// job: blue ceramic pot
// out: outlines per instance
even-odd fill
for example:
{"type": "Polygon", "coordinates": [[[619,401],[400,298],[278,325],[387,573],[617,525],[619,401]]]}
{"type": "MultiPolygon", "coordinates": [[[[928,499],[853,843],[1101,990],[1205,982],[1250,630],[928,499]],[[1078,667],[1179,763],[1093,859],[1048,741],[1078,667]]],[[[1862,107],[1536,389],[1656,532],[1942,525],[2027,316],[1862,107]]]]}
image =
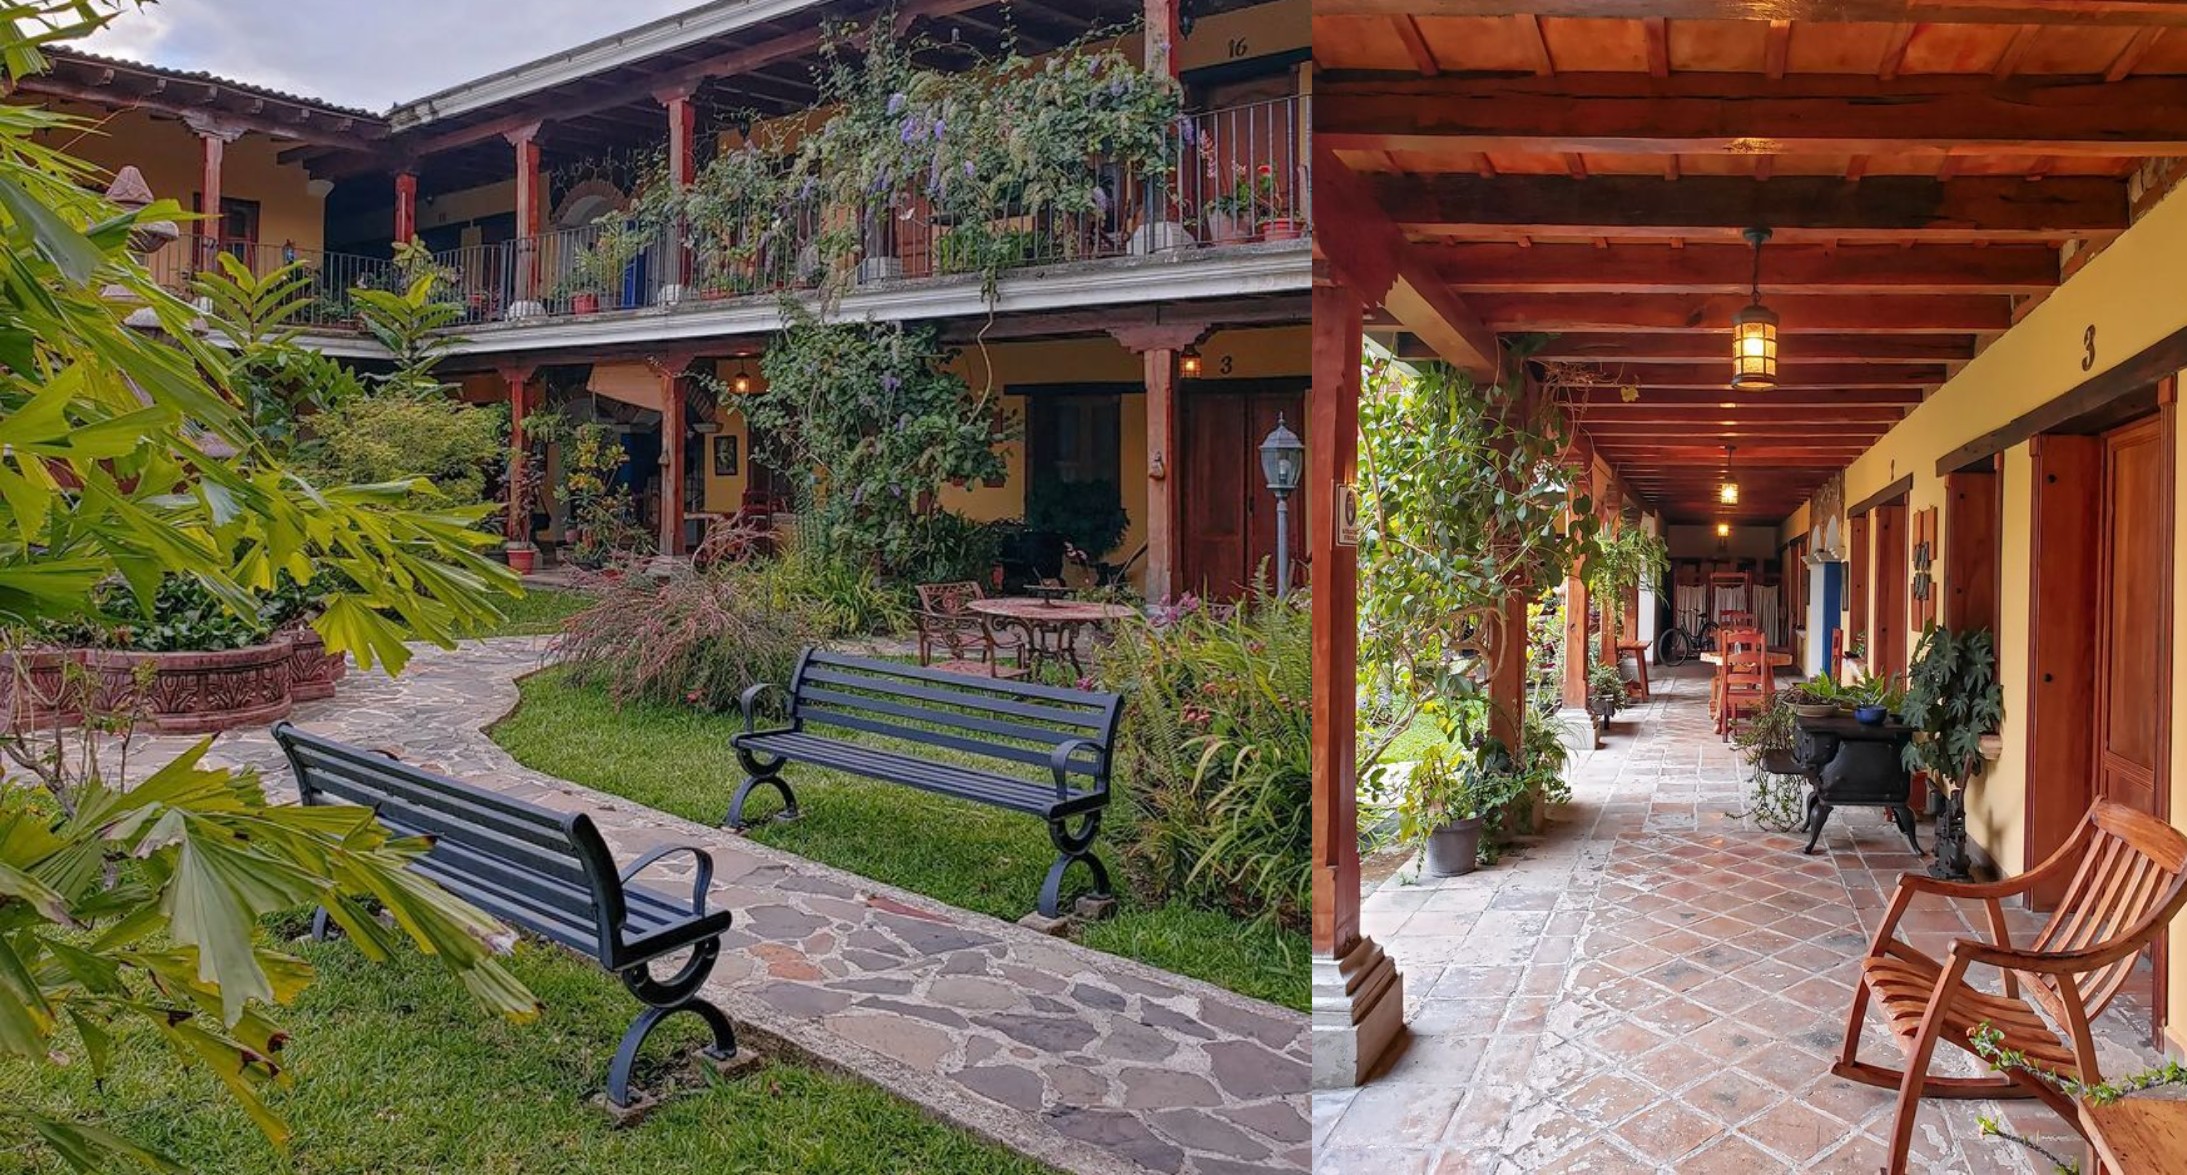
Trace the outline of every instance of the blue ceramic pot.
{"type": "Polygon", "coordinates": [[[1854,711],[1854,716],[1857,722],[1865,725],[1878,726],[1883,724],[1888,716],[1888,712],[1883,706],[1857,706],[1854,711]]]}

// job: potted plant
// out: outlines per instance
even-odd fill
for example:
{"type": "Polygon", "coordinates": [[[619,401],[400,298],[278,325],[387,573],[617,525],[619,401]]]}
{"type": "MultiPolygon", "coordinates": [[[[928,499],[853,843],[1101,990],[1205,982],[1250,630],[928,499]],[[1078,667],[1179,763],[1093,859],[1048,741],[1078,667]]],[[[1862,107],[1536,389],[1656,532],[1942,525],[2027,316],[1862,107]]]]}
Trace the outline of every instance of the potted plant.
{"type": "Polygon", "coordinates": [[[1595,716],[1598,726],[1606,726],[1621,707],[1625,696],[1625,684],[1617,667],[1607,664],[1596,664],[1590,668],[1588,675],[1589,689],[1589,710],[1595,716]]]}
{"type": "Polygon", "coordinates": [[[293,703],[293,639],[276,631],[265,615],[239,615],[193,578],[171,574],[160,584],[150,617],[108,633],[104,647],[86,651],[85,666],[96,677],[98,711],[139,713],[161,734],[201,734],[266,723],[288,715],[293,703]]]}
{"type": "Polygon", "coordinates": [[[1273,175],[1264,164],[1257,175],[1249,172],[1242,162],[1233,165],[1228,190],[1207,198],[1204,203],[1204,217],[1211,242],[1217,245],[1243,243],[1255,239],[1255,218],[1262,203],[1258,191],[1263,185],[1273,194],[1273,175]]]}
{"type": "Polygon", "coordinates": [[[576,254],[557,285],[557,294],[568,299],[571,312],[580,315],[594,314],[600,311],[602,295],[619,287],[628,268],[643,250],[647,237],[619,211],[596,223],[597,232],[593,240],[576,254]]]}
{"type": "Polygon", "coordinates": [[[1267,181],[1257,189],[1258,210],[1262,234],[1266,240],[1274,241],[1299,239],[1304,233],[1304,222],[1294,215],[1282,192],[1277,189],[1268,165],[1262,165],[1261,176],[1267,181]]]}
{"type": "Polygon", "coordinates": [[[1583,570],[1590,601],[1601,601],[1604,621],[1612,630],[1614,639],[1622,639],[1623,601],[1626,593],[1645,583],[1657,581],[1670,570],[1667,543],[1662,538],[1629,524],[1620,529],[1614,537],[1597,539],[1597,549],[1584,563],[1583,570]]]}
{"type": "Polygon", "coordinates": [[[1814,719],[1828,718],[1837,714],[1843,690],[1830,674],[1826,673],[1790,687],[1783,694],[1785,703],[1796,717],[1814,719]]]}
{"type": "Polygon", "coordinates": [[[1502,743],[1490,737],[1481,742],[1470,758],[1451,763],[1442,747],[1433,748],[1412,769],[1397,804],[1398,833],[1407,842],[1422,845],[1424,870],[1429,876],[1446,877],[1470,873],[1482,858],[1484,828],[1524,791],[1525,781],[1502,743]]]}
{"type": "Polygon", "coordinates": [[[1987,629],[1957,634],[1933,624],[1921,636],[1907,680],[1901,710],[1904,721],[1916,731],[1902,754],[1908,770],[1923,772],[1946,796],[1935,834],[1935,857],[1929,873],[1948,880],[1969,877],[1965,839],[1964,790],[1984,770],[1983,739],[2002,725],[2004,696],[1997,675],[1993,637],[1987,629]]]}

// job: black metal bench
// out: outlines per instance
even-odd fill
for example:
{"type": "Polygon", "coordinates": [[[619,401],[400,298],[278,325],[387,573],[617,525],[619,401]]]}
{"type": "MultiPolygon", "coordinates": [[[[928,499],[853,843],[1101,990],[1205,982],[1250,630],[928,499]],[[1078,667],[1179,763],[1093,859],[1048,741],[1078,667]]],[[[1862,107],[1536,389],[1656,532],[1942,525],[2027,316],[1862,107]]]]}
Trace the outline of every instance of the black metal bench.
{"type": "Polygon", "coordinates": [[[1115,694],[956,674],[808,648],[786,690],[769,682],[753,686],[741,696],[745,727],[731,742],[747,777],[732,798],[724,823],[735,830],[747,827],[743,809],[752,791],[763,784],[776,788],[785,804],[776,819],[795,819],[798,799],[779,772],[792,761],[1034,815],[1046,821],[1058,855],[1040,892],[1039,912],[1050,919],[1059,915],[1063,877],[1075,861],[1088,866],[1097,899],[1109,895],[1108,872],[1092,849],[1109,796],[1109,770],[1122,699],[1115,694]],[[787,695],[787,727],[758,730],[758,703],[771,690],[787,695]],[[972,762],[936,759],[856,741],[858,735],[877,736],[970,758],[972,762]]]}
{"type": "MultiPolygon", "coordinates": [[[[433,842],[411,868],[483,911],[596,960],[646,1005],[626,1033],[610,1066],[607,1094],[615,1108],[629,1108],[629,1077],[642,1044],[659,1023],[681,1011],[705,1020],[715,1040],[705,1053],[719,1063],[736,1058],[736,1043],[728,1016],[696,995],[715,965],[731,912],[704,909],[714,863],[705,851],[686,846],[664,847],[620,870],[589,815],[557,812],[410,766],[383,752],[368,751],[304,731],[284,722],[272,732],[291,764],[303,804],[347,803],[370,808],[389,830],[433,842]],[[689,853],[697,864],[688,900],[630,883],[636,874],[675,853],[689,853]],[[651,962],[687,947],[691,956],[672,978],[658,981],[649,970],[651,962]]],[[[328,914],[321,909],[312,922],[314,937],[325,938],[328,914]]]]}

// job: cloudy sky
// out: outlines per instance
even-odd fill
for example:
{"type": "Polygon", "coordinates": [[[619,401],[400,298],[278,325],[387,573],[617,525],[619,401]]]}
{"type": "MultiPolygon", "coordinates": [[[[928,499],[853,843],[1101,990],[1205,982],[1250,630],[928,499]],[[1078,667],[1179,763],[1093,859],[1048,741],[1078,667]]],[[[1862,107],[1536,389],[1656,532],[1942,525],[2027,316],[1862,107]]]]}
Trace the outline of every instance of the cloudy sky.
{"type": "Polygon", "coordinates": [[[81,46],[93,51],[178,69],[205,70],[241,80],[376,111],[678,11],[698,6],[703,0],[162,0],[141,9],[129,8],[107,29],[81,46]]]}

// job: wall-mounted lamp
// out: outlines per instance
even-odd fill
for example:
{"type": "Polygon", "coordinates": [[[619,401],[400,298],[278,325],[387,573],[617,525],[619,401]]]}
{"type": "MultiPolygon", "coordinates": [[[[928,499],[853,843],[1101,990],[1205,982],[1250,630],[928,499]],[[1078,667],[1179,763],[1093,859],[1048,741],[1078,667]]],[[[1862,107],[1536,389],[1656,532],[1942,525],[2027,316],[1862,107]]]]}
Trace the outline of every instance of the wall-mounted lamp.
{"type": "Polygon", "coordinates": [[[1202,369],[1202,358],[1195,347],[1187,347],[1179,354],[1179,369],[1180,375],[1186,378],[1196,378],[1200,376],[1202,369]]]}

